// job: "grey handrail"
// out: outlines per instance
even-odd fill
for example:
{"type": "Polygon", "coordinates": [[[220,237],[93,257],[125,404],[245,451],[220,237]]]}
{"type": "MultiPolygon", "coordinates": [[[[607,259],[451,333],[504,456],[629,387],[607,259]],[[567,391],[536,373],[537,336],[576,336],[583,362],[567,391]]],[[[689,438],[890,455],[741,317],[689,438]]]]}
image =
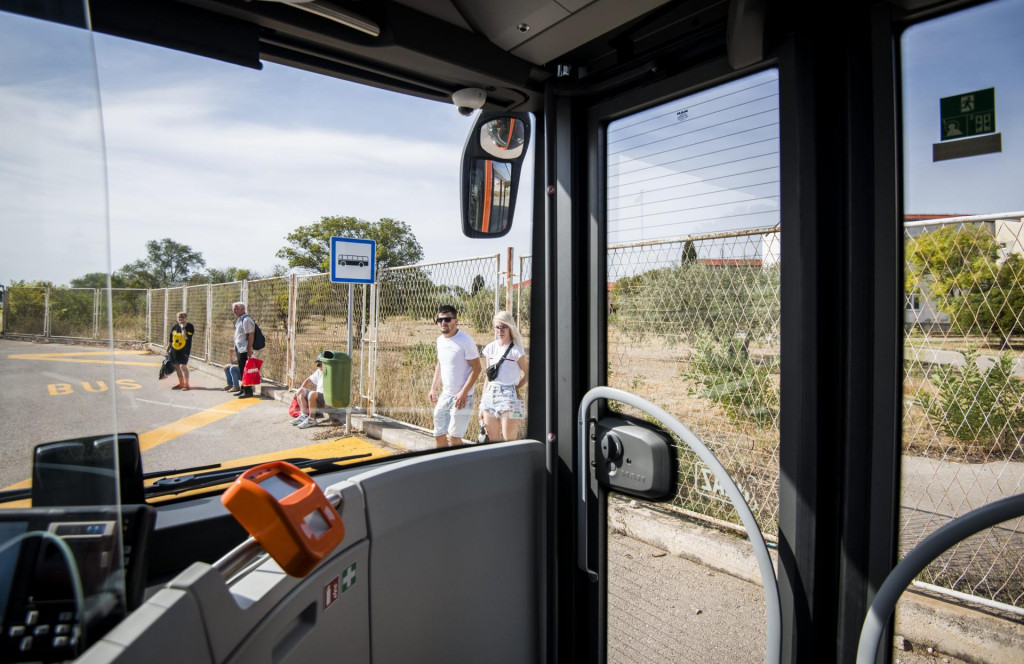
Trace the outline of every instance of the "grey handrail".
{"type": "Polygon", "coordinates": [[[1018,494],[983,506],[951,520],[924,539],[897,564],[883,582],[869,608],[861,630],[856,659],[857,664],[873,664],[876,660],[878,644],[886,624],[904,590],[923,569],[942,553],[962,540],[998,523],[1014,518],[1024,516],[1024,494],[1018,494]]]}
{"type": "Polygon", "coordinates": [[[580,480],[580,508],[578,513],[579,551],[579,567],[585,573],[591,573],[588,567],[586,527],[587,513],[586,506],[588,489],[589,447],[587,443],[586,414],[593,402],[599,399],[616,400],[638,409],[657,419],[691,448],[711,469],[737,511],[753,546],[763,583],[767,614],[765,664],[774,664],[780,661],[782,636],[781,627],[781,608],[778,587],[773,565],[761,531],[749,507],[732,478],[716,457],[699,438],[673,416],[658,406],[636,395],[609,387],[595,387],[583,396],[579,409],[578,465],[580,480]]]}

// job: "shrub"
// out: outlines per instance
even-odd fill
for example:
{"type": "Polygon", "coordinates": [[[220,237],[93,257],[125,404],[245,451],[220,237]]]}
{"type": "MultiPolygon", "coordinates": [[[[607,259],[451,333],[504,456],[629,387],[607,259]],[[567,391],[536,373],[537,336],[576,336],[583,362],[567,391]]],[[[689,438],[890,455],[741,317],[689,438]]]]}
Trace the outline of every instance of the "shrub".
{"type": "Polygon", "coordinates": [[[691,357],[685,377],[693,381],[697,387],[691,394],[712,400],[722,406],[734,422],[750,422],[766,428],[774,426],[777,421],[779,409],[779,391],[771,376],[778,366],[778,359],[772,359],[766,365],[753,362],[747,355],[744,340],[732,340],[723,345],[717,345],[708,339],[700,339],[691,357]]]}
{"type": "Polygon", "coordinates": [[[1009,455],[1017,449],[1024,434],[1024,407],[1021,402],[1024,395],[1024,383],[1012,375],[1015,358],[1008,354],[1000,355],[988,369],[979,368],[977,349],[973,347],[964,352],[965,363],[960,369],[951,365],[939,365],[929,375],[929,381],[938,394],[923,389],[916,392],[915,402],[923,408],[929,419],[945,432],[957,440],[979,446],[991,446],[991,451],[1009,455]]]}

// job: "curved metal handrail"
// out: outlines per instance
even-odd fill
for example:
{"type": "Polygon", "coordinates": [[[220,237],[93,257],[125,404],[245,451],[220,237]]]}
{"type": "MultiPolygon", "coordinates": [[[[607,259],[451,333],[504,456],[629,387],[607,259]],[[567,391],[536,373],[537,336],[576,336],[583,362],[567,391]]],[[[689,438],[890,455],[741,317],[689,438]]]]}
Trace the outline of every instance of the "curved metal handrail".
{"type": "Polygon", "coordinates": [[[1013,518],[1024,516],[1024,494],[1018,494],[980,507],[956,518],[941,527],[924,539],[897,564],[883,582],[869,608],[861,630],[856,659],[856,664],[873,664],[876,659],[879,640],[900,596],[917,575],[936,558],[952,546],[984,529],[1013,518]]]}
{"type": "MultiPolygon", "coordinates": [[[[682,440],[710,467],[737,511],[751,541],[761,574],[765,597],[767,618],[766,641],[766,664],[774,664],[780,661],[782,636],[781,629],[781,606],[775,571],[761,531],[749,507],[732,478],[716,457],[699,438],[667,411],[638,396],[611,387],[595,387],[582,396],[578,418],[579,436],[578,440],[581,508],[578,515],[578,528],[581,535],[586,533],[586,519],[587,485],[589,462],[589,447],[587,443],[586,414],[593,402],[599,399],[616,400],[638,409],[657,419],[682,440]]],[[[587,539],[583,535],[579,544],[579,565],[582,571],[589,573],[587,557],[587,539]]]]}

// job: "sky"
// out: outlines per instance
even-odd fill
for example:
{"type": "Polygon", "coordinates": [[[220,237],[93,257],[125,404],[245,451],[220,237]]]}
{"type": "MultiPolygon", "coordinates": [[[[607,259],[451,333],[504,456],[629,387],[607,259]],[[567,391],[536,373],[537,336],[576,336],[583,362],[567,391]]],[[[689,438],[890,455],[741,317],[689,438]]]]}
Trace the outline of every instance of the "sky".
{"type": "MultiPolygon", "coordinates": [[[[458,176],[462,150],[472,122],[452,105],[413,98],[268,63],[260,71],[96,33],[94,68],[87,32],[0,13],[0,56],[17,63],[0,69],[0,102],[7,120],[0,121],[0,203],[6,240],[0,249],[0,281],[46,279],[58,283],[104,268],[103,214],[109,200],[110,264],[114,270],[144,256],[146,241],[169,237],[201,252],[209,268],[244,267],[266,274],[284,262],[275,256],[290,231],[326,216],[351,216],[372,220],[388,217],[407,222],[423,248],[425,262],[501,253],[511,245],[517,257],[530,251],[532,191],[522,187],[511,234],[496,240],[470,240],[461,234],[458,176]],[[104,198],[104,146],[109,199],[104,198]]],[[[531,178],[531,154],[523,168],[531,178]]]]}
{"type": "MultiPolygon", "coordinates": [[[[410,224],[429,261],[504,253],[511,245],[517,257],[530,252],[532,189],[521,187],[513,233],[499,240],[468,240],[461,235],[458,176],[461,153],[471,122],[449,105],[399,95],[267,63],[261,71],[7,14],[0,14],[0,63],[0,126],[0,281],[46,279],[60,284],[88,272],[116,269],[145,255],[145,241],[169,237],[200,251],[211,268],[243,267],[266,273],[283,262],[275,256],[291,230],[330,215],[399,219],[410,224]],[[106,222],[109,205],[109,264],[106,222]]],[[[980,214],[1024,209],[1024,69],[1024,2],[1003,0],[910,27],[901,38],[904,146],[905,210],[909,213],[980,214]],[[989,87],[996,88],[996,129],[1002,134],[1002,153],[933,163],[931,146],[939,140],[939,99],[989,87]]],[[[771,70],[682,98],[612,124],[609,135],[609,242],[622,242],[778,224],[777,74],[771,70]],[[698,160],[681,160],[698,150],[698,160]],[[682,195],[674,187],[692,184],[682,195]]],[[[525,162],[523,182],[532,179],[532,153],[525,162]]]]}

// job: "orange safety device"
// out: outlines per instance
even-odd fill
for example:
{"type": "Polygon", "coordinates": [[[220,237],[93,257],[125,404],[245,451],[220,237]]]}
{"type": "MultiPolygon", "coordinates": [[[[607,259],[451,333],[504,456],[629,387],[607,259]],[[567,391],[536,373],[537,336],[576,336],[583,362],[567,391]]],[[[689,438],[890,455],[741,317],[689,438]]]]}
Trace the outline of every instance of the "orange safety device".
{"type": "Polygon", "coordinates": [[[289,575],[299,577],[306,575],[344,539],[344,526],[341,518],[317,484],[304,472],[290,463],[277,461],[256,466],[243,473],[222,495],[221,501],[244,528],[282,568],[289,575]]]}

